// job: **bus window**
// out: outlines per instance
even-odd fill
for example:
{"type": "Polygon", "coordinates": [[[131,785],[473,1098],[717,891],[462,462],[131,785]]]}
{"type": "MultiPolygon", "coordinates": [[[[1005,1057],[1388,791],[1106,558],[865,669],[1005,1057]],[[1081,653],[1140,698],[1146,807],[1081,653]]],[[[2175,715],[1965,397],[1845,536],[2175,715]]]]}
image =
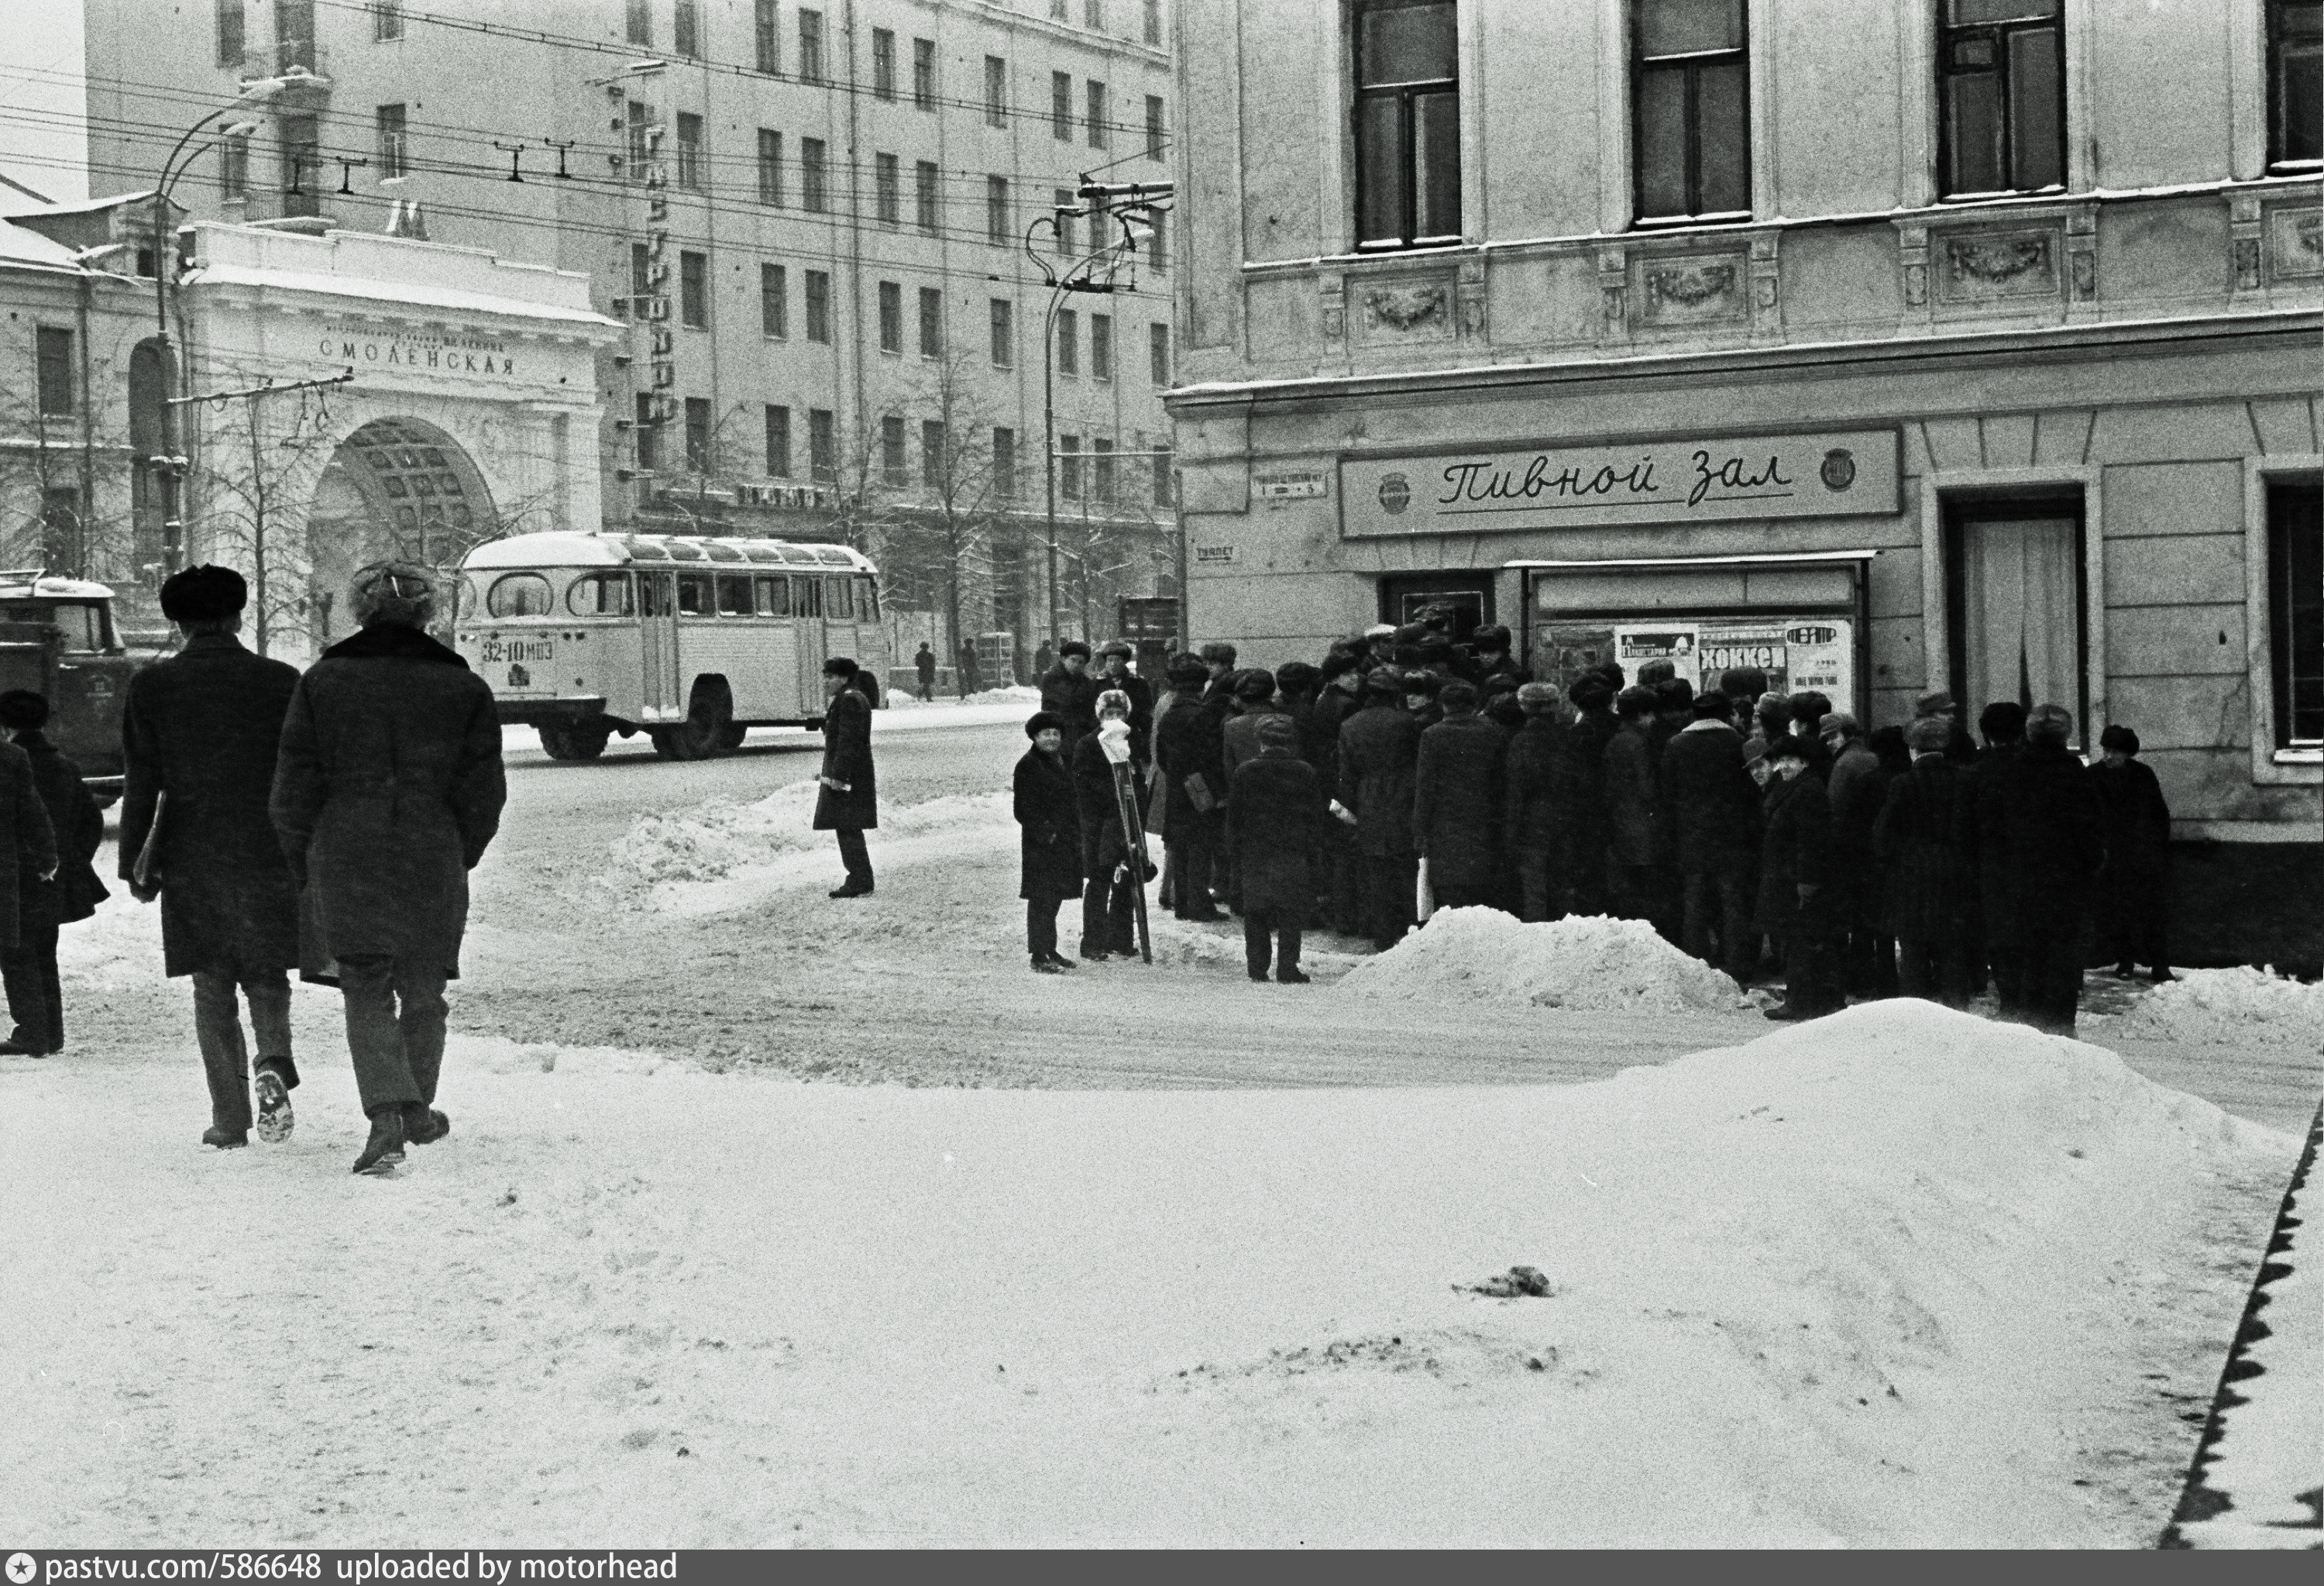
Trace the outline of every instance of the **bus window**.
{"type": "Polygon", "coordinates": [[[639,579],[639,614],[645,617],[668,617],[671,615],[669,581],[666,576],[645,576],[639,579]]]}
{"type": "Polygon", "coordinates": [[[684,616],[706,616],[712,613],[712,580],[709,576],[701,574],[682,574],[678,578],[678,613],[684,616]]]}
{"type": "Polygon", "coordinates": [[[852,581],[844,577],[825,578],[825,616],[835,620],[853,620],[852,581]]]}
{"type": "Polygon", "coordinates": [[[756,580],[758,594],[758,609],[761,615],[774,617],[787,617],[790,615],[790,586],[788,579],[779,576],[761,576],[756,580]]]}
{"type": "Polygon", "coordinates": [[[821,580],[814,577],[800,577],[794,582],[794,616],[821,618],[823,610],[821,580]]]}
{"type": "Polygon", "coordinates": [[[456,580],[456,621],[465,622],[473,619],[477,609],[479,580],[472,576],[464,576],[456,580]]]}
{"type": "Polygon", "coordinates": [[[875,581],[869,577],[859,577],[856,581],[855,599],[858,614],[863,620],[876,622],[879,618],[878,596],[875,581]]]}
{"type": "Polygon", "coordinates": [[[553,608],[553,595],[548,581],[536,573],[512,573],[501,577],[493,586],[486,597],[486,607],[490,615],[498,618],[532,617],[549,615],[553,608]]]}
{"type": "Polygon", "coordinates": [[[717,610],[720,615],[746,617],[753,615],[752,583],[748,576],[721,576],[716,578],[717,610]]]}
{"type": "Polygon", "coordinates": [[[572,613],[580,616],[629,616],[634,614],[632,579],[628,573],[599,573],[576,579],[568,593],[567,605],[572,613]]]}

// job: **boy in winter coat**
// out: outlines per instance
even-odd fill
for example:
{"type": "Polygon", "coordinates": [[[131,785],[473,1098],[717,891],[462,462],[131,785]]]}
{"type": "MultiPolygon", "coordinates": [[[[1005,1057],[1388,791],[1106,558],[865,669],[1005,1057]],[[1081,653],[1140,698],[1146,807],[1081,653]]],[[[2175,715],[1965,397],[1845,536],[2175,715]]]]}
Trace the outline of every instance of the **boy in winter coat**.
{"type": "Polygon", "coordinates": [[[0,968],[14,1027],[0,1053],[49,1056],[64,1046],[60,983],[56,961],[59,927],[89,917],[108,894],[90,863],[103,839],[104,816],[83,782],[80,767],[47,740],[42,731],[51,713],[45,696],[29,690],[0,692],[0,726],[30,759],[32,782],[53,829],[57,858],[54,869],[45,878],[20,854],[18,876],[19,932],[16,948],[0,952],[0,968]]]}
{"type": "Polygon", "coordinates": [[[1056,915],[1062,902],[1081,895],[1083,880],[1081,824],[1073,781],[1062,754],[1065,724],[1058,715],[1044,710],[1028,718],[1025,730],[1032,744],[1017,764],[1012,776],[1013,815],[1020,828],[1020,898],[1026,902],[1028,948],[1033,971],[1055,974],[1075,967],[1057,952],[1056,915]]]}

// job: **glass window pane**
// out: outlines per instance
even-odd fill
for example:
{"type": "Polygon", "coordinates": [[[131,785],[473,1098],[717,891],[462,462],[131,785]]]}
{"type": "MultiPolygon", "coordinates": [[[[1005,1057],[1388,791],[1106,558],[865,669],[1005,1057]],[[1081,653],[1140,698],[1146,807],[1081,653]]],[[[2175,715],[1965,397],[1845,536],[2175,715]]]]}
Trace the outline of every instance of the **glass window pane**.
{"type": "Polygon", "coordinates": [[[1442,80],[1457,76],[1455,8],[1452,3],[1367,7],[1360,19],[1358,40],[1359,85],[1363,86],[1442,80]]]}
{"type": "Polygon", "coordinates": [[[2313,161],[2324,156],[2324,72],[2319,72],[2319,53],[2313,45],[2283,51],[2280,68],[2278,102],[2281,133],[2277,159],[2284,161],[2313,161]]]}
{"type": "Polygon", "coordinates": [[[762,576],[756,580],[758,594],[758,610],[762,616],[786,617],[790,614],[789,584],[787,578],[777,576],[762,576]]]}
{"type": "Polygon", "coordinates": [[[1458,236],[1461,230],[1460,169],[1458,95],[1443,92],[1414,96],[1416,234],[1429,237],[1458,236]]]}
{"type": "Polygon", "coordinates": [[[1360,174],[1357,219],[1359,242],[1399,241],[1406,235],[1403,204],[1403,171],[1398,134],[1399,103],[1394,95],[1378,95],[1360,101],[1358,124],[1358,157],[1360,174]]]}
{"type": "Polygon", "coordinates": [[[2055,17],[2060,14],[2061,0],[1946,0],[1946,22],[1948,25],[1978,24],[2055,17]]]}
{"type": "Polygon", "coordinates": [[[678,611],[682,615],[703,616],[710,614],[712,610],[711,587],[712,580],[708,575],[680,575],[678,580],[678,611]]]}
{"type": "Polygon", "coordinates": [[[2009,39],[2011,125],[2015,186],[2024,189],[2064,183],[2064,153],[2061,132],[2063,84],[2059,36],[2054,30],[2043,29],[2012,34],[2009,39]]]}
{"type": "Polygon", "coordinates": [[[2007,186],[2001,160],[1998,81],[1991,73],[1952,75],[1944,78],[1945,125],[1949,168],[1945,190],[1949,193],[1993,192],[2007,186]]]}
{"type": "Polygon", "coordinates": [[[1640,74],[1637,161],[1640,216],[1665,217],[1689,213],[1685,176],[1684,72],[1678,69],[1650,70],[1640,74]]]}
{"type": "Polygon", "coordinates": [[[553,608],[553,594],[546,579],[530,572],[505,575],[493,586],[486,601],[487,611],[493,617],[530,617],[549,614],[553,608]]]}
{"type": "Polygon", "coordinates": [[[718,613],[729,616],[748,616],[752,614],[752,596],[751,580],[746,576],[720,576],[717,581],[718,613]]]}
{"type": "Polygon", "coordinates": [[[1748,76],[1744,62],[1699,68],[1697,107],[1702,214],[1747,210],[1750,207],[1748,165],[1749,136],[1746,100],[1748,76]]]}
{"type": "Polygon", "coordinates": [[[1637,45],[1639,54],[1648,57],[1740,48],[1744,41],[1743,0],[1641,0],[1637,10],[1637,45]]]}

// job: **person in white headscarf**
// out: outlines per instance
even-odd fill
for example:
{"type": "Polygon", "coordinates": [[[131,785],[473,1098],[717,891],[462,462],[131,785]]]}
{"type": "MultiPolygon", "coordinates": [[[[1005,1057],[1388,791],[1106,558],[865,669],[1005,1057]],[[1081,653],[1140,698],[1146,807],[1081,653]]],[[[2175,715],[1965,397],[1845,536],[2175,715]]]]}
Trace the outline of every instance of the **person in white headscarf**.
{"type": "Polygon", "coordinates": [[[1130,747],[1132,702],[1124,691],[1107,689],[1096,700],[1098,729],[1074,744],[1070,763],[1081,822],[1085,883],[1079,956],[1090,962],[1102,962],[1111,955],[1136,955],[1135,917],[1136,890],[1143,885],[1142,865],[1130,841],[1122,814],[1125,791],[1134,810],[1142,807],[1144,788],[1130,747]]]}

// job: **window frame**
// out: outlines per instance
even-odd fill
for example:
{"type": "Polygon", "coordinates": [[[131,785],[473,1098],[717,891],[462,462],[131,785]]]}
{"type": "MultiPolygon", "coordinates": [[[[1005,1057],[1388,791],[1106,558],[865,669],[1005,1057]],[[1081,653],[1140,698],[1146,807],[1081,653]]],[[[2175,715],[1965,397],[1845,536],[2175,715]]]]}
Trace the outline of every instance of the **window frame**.
{"type": "Polygon", "coordinates": [[[1057,438],[1057,454],[1055,460],[1057,472],[1059,495],[1066,500],[1080,501],[1082,494],[1082,457],[1079,434],[1060,433],[1057,438]]]}
{"type": "Polygon", "coordinates": [[[1089,350],[1088,367],[1090,377],[1093,382],[1111,383],[1113,377],[1112,316],[1093,311],[1089,316],[1089,350]]]}
{"type": "Polygon", "coordinates": [[[801,137],[800,143],[802,171],[802,208],[810,213],[825,214],[830,212],[827,144],[825,139],[801,137]]]}
{"type": "MultiPolygon", "coordinates": [[[[1378,254],[1457,244],[1462,239],[1460,226],[1465,215],[1465,168],[1454,145],[1455,231],[1446,234],[1421,233],[1415,105],[1419,97],[1451,92],[1458,124],[1462,91],[1457,50],[1451,78],[1418,79],[1367,87],[1363,84],[1362,19],[1376,5],[1381,11],[1421,7],[1433,0],[1360,0],[1349,9],[1348,52],[1351,168],[1355,173],[1351,219],[1355,252],[1378,254]],[[1376,179],[1365,161],[1364,115],[1367,106],[1386,97],[1397,103],[1397,201],[1402,222],[1397,237],[1365,239],[1361,217],[1365,197],[1376,179]]],[[[1443,7],[1458,18],[1457,0],[1442,0],[1443,7]]]]}
{"type": "Polygon", "coordinates": [[[988,126],[998,128],[1006,126],[1008,119],[1008,71],[1006,57],[988,55],[984,57],[985,68],[985,120],[988,126]]]}
{"type": "Polygon", "coordinates": [[[753,0],[754,65],[757,71],[766,75],[779,75],[780,69],[778,5],[776,0],[753,0]]]}
{"type": "Polygon", "coordinates": [[[2324,476],[2314,474],[2264,475],[2260,480],[2265,544],[2265,608],[2268,641],[2269,694],[2273,716],[2270,754],[2297,761],[2324,756],[2324,723],[2313,737],[2301,737],[2296,730],[2295,691],[2303,679],[2323,687],[2324,671],[2324,476]],[[2313,570],[2319,586],[2310,595],[2319,604],[2317,652],[2304,672],[2294,650],[2296,613],[2292,603],[2298,592],[2291,577],[2292,533],[2296,526],[2285,521],[2278,502],[2297,493],[2315,500],[2314,544],[2310,551],[2318,565],[2313,570]]]}
{"type": "Polygon", "coordinates": [[[1014,300],[1007,298],[989,299],[989,355],[992,367],[999,369],[1013,369],[1015,345],[1014,300]]]}
{"type": "Polygon", "coordinates": [[[706,330],[710,328],[710,287],[709,257],[706,252],[682,249],[679,254],[679,317],[682,328],[706,330]]]}
{"type": "Polygon", "coordinates": [[[784,201],[782,173],[782,134],[779,130],[761,127],[757,129],[757,155],[758,200],[763,207],[782,207],[784,201]]]}
{"type": "Polygon", "coordinates": [[[1166,103],[1163,96],[1148,94],[1145,96],[1146,130],[1146,158],[1158,161],[1164,160],[1167,139],[1165,122],[1166,103]]]}
{"type": "Polygon", "coordinates": [[[69,418],[78,414],[79,382],[77,377],[77,333],[71,328],[40,324],[35,330],[35,411],[40,419],[69,418]]]}
{"type": "Polygon", "coordinates": [[[688,60],[700,59],[704,54],[701,37],[701,18],[698,0],[672,0],[673,16],[673,52],[688,60]]]}
{"type": "Polygon", "coordinates": [[[2264,0],[2266,33],[2264,44],[2268,118],[2266,173],[2273,175],[2307,174],[2324,170],[2324,147],[2314,156],[2292,157],[2286,153],[2285,116],[2282,100],[2284,47],[2288,42],[2309,45],[2309,52],[2324,58],[2324,14],[2318,14],[2319,33],[2289,39],[2287,22],[2294,0],[2264,0]]]}
{"type": "Polygon", "coordinates": [[[1734,0],[1740,28],[1738,41],[1732,47],[1649,58],[1645,51],[1641,11],[1656,0],[1628,0],[1629,154],[1633,225],[1639,229],[1749,222],[1753,215],[1754,152],[1751,145],[1751,29],[1748,0],[1734,0]],[[1734,65],[1741,68],[1740,134],[1742,207],[1735,209],[1706,210],[1702,196],[1703,133],[1700,111],[1702,74],[1706,68],[1734,65]],[[1648,214],[1646,202],[1646,83],[1649,74],[1682,74],[1684,86],[1683,102],[1685,209],[1680,214],[1648,214]]]}
{"type": "Polygon", "coordinates": [[[1102,79],[1085,79],[1085,110],[1084,125],[1088,148],[1103,151],[1110,149],[1111,120],[1110,88],[1102,79]]]}
{"type": "Polygon", "coordinates": [[[674,117],[675,156],[673,180],[675,185],[687,190],[698,192],[704,189],[705,117],[696,113],[678,111],[674,117]]]}
{"type": "Polygon", "coordinates": [[[942,219],[939,166],[933,161],[918,160],[915,161],[915,226],[927,235],[935,235],[942,230],[942,219]]]}
{"type": "Polygon", "coordinates": [[[881,417],[881,439],[880,455],[881,483],[892,488],[908,488],[910,481],[908,452],[908,438],[905,420],[901,415],[887,414],[881,417]]]}
{"type": "Polygon", "coordinates": [[[410,152],[407,102],[377,105],[374,109],[375,160],[379,180],[384,180],[410,175],[410,152]]]}
{"type": "Polygon", "coordinates": [[[1054,141],[1070,143],[1073,138],[1074,119],[1073,111],[1073,78],[1070,73],[1053,70],[1050,75],[1052,79],[1051,131],[1054,141]]]}
{"type": "Polygon", "coordinates": [[[374,23],[373,41],[379,42],[401,41],[405,36],[405,20],[403,0],[373,0],[370,8],[374,23]]]}
{"type": "Polygon", "coordinates": [[[760,288],[762,338],[788,340],[788,270],[785,264],[762,261],[760,269],[760,288]]]}
{"type": "Polygon", "coordinates": [[[1149,374],[1153,384],[1158,389],[1168,389],[1173,361],[1169,324],[1163,321],[1154,321],[1149,324],[1148,351],[1149,355],[1149,374]]]}
{"type": "Polygon", "coordinates": [[[827,81],[826,39],[824,12],[818,9],[801,7],[797,17],[799,44],[799,81],[820,84],[827,81]]]}
{"type": "Polygon", "coordinates": [[[872,91],[876,99],[891,102],[897,97],[896,82],[895,33],[891,28],[874,28],[872,38],[872,91]]]}
{"type": "Polygon", "coordinates": [[[652,43],[651,33],[651,14],[649,0],[624,0],[624,41],[630,44],[650,48],[652,43]]]}
{"type": "Polygon", "coordinates": [[[991,474],[993,495],[1001,500],[1015,500],[1018,493],[1017,432],[1014,426],[995,426],[992,430],[991,447],[991,474]]]}
{"type": "Polygon", "coordinates": [[[924,419],[921,422],[922,487],[933,491],[942,491],[945,469],[944,464],[947,438],[944,421],[939,419],[924,419]]]}
{"type": "Polygon", "coordinates": [[[795,476],[792,470],[792,440],[789,405],[764,403],[763,423],[766,473],[769,477],[788,479],[795,476]]]}
{"type": "Polygon", "coordinates": [[[803,293],[803,328],[806,340],[810,343],[828,346],[833,342],[831,272],[809,269],[804,272],[803,293]]]}
{"type": "Polygon", "coordinates": [[[687,472],[707,476],[714,472],[714,414],[710,398],[687,397],[684,399],[682,429],[687,472]]]}
{"type": "Polygon", "coordinates": [[[913,100],[915,110],[932,113],[936,109],[938,96],[936,44],[934,40],[917,37],[912,40],[914,50],[913,70],[913,100]]]}
{"type": "Polygon", "coordinates": [[[941,288],[918,288],[917,320],[917,345],[919,356],[928,359],[940,359],[944,355],[944,297],[941,288]]]}
{"type": "Polygon", "coordinates": [[[591,571],[574,578],[568,586],[565,596],[566,610],[573,616],[584,618],[629,618],[636,615],[635,584],[630,571],[591,571]],[[575,602],[586,591],[602,591],[616,587],[622,592],[615,610],[604,610],[605,604],[601,593],[593,597],[593,609],[585,610],[575,602]]]}
{"type": "Polygon", "coordinates": [[[542,574],[527,568],[503,573],[488,586],[483,604],[485,614],[494,621],[531,619],[555,615],[558,603],[555,588],[542,574]],[[546,601],[540,611],[506,612],[497,609],[503,589],[522,588],[527,581],[538,586],[546,601]]]}
{"type": "Polygon", "coordinates": [[[246,0],[214,0],[214,64],[221,67],[240,68],[246,59],[248,45],[246,0]]]}
{"type": "Polygon", "coordinates": [[[1076,310],[1059,308],[1053,316],[1053,368],[1055,373],[1078,378],[1080,371],[1079,345],[1079,316],[1076,310]]]}
{"type": "Polygon", "coordinates": [[[2059,0],[2052,16],[1997,23],[1951,24],[1945,22],[1949,0],[1934,0],[1935,54],[1933,59],[1937,146],[1936,181],[1939,202],[1967,202],[1991,198],[2066,191],[2070,180],[2070,86],[2068,79],[2065,39],[2064,0],[2059,0]],[[2052,37],[2057,85],[2056,131],[2059,166],[2057,180],[2037,185],[2017,185],[2015,97],[2010,82],[2010,35],[2047,31],[2052,37]],[[1973,76],[1988,76],[1994,80],[2005,158],[2013,168],[2006,172],[2010,183],[1996,189],[1954,189],[1955,148],[1951,129],[1954,82],[1973,76]],[[1974,35],[1986,35],[1994,42],[1994,59],[1989,67],[1957,69],[1951,63],[1952,45],[1974,35]]]}
{"type": "Polygon", "coordinates": [[[902,353],[903,332],[901,283],[894,281],[881,280],[876,282],[878,350],[885,355],[899,355],[902,353]]]}
{"type": "Polygon", "coordinates": [[[836,415],[835,410],[811,409],[809,412],[808,435],[810,479],[816,484],[835,483],[837,476],[837,450],[836,415]]]}
{"type": "Polygon", "coordinates": [[[1014,242],[1009,179],[1004,175],[987,174],[986,182],[987,241],[993,245],[1007,247],[1014,242]]]}
{"type": "Polygon", "coordinates": [[[900,225],[900,162],[899,157],[891,152],[874,152],[874,218],[876,223],[888,228],[899,228],[900,225]]]}

